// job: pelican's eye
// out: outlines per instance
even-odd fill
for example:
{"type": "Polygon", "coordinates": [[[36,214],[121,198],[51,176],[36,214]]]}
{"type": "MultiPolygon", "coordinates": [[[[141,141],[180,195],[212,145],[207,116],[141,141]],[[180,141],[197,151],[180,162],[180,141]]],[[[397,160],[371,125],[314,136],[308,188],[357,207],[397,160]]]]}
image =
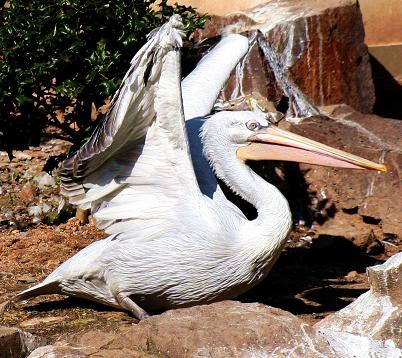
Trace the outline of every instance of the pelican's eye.
{"type": "Polygon", "coordinates": [[[249,130],[253,131],[257,128],[259,127],[259,123],[254,121],[250,121],[246,123],[246,126],[249,130]]]}

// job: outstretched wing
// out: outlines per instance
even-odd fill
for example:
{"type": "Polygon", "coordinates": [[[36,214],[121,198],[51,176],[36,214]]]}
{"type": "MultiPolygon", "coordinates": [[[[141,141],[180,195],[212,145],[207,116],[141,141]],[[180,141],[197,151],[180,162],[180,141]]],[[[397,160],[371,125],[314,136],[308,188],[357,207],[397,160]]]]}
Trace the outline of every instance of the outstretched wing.
{"type": "Polygon", "coordinates": [[[183,35],[181,18],[177,15],[173,15],[168,23],[151,33],[147,43],[135,56],[119,90],[112,99],[112,105],[103,122],[95,131],[87,143],[71,157],[64,162],[61,169],[62,193],[68,197],[70,202],[84,208],[91,208],[98,225],[110,232],[126,232],[133,229],[134,222],[143,221],[152,218],[154,222],[165,213],[173,210],[190,196],[197,202],[201,196],[195,176],[190,156],[184,124],[180,80],[180,50],[183,35]]]}

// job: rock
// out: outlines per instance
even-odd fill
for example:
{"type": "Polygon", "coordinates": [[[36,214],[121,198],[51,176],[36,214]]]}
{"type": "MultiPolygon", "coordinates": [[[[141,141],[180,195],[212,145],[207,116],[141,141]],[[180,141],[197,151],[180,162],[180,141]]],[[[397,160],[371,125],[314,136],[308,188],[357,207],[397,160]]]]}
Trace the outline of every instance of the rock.
{"type": "Polygon", "coordinates": [[[50,186],[54,187],[55,185],[55,181],[53,177],[47,173],[45,172],[44,172],[39,175],[34,177],[33,179],[37,184],[38,188],[41,189],[45,188],[46,186],[50,186]]]}
{"type": "Polygon", "coordinates": [[[384,342],[374,340],[370,338],[345,332],[335,332],[330,330],[322,329],[320,331],[327,340],[332,349],[336,352],[336,356],[340,358],[364,358],[368,357],[389,358],[402,358],[402,351],[395,346],[394,342],[388,340],[384,342]]]}
{"type": "MultiPolygon", "coordinates": [[[[315,328],[336,340],[340,341],[344,338],[337,333],[348,334],[354,336],[359,335],[378,342],[383,342],[383,349],[389,349],[402,346],[402,252],[390,258],[390,259],[383,264],[368,268],[369,279],[371,286],[370,290],[362,295],[351,304],[339,311],[325,318],[314,326],[315,328]]],[[[402,351],[399,351],[399,355],[394,355],[396,357],[402,357],[402,351]]],[[[388,357],[393,357],[393,355],[385,355],[388,357]]]]}
{"type": "MultiPolygon", "coordinates": [[[[367,270],[368,276],[372,291],[375,293],[388,296],[393,304],[398,305],[402,307],[402,251],[389,259],[383,264],[370,267],[367,270]]],[[[398,326],[401,330],[400,332],[402,335],[402,327],[398,326]]],[[[402,343],[402,336],[401,341],[402,343]]]]}
{"type": "Polygon", "coordinates": [[[42,345],[46,344],[46,340],[42,338],[20,330],[21,329],[0,326],[0,357],[5,358],[24,358],[31,352],[38,347],[42,345]]]}
{"type": "Polygon", "coordinates": [[[346,106],[338,106],[324,109],[331,118],[319,117],[307,118],[297,125],[292,124],[289,130],[307,137],[374,161],[387,164],[388,173],[342,169],[328,168],[304,164],[300,165],[309,192],[309,196],[315,208],[317,222],[322,226],[317,228],[320,233],[332,235],[336,233],[340,236],[362,235],[369,236],[372,230],[375,238],[380,239],[388,235],[402,238],[402,200],[395,200],[402,197],[402,121],[384,118],[374,115],[363,115],[346,106]],[[356,229],[351,229],[354,224],[356,229]]]}
{"type": "Polygon", "coordinates": [[[57,346],[51,345],[40,347],[34,350],[27,358],[67,358],[65,357],[74,358],[79,358],[87,356],[78,349],[70,347],[57,346]]]}
{"type": "Polygon", "coordinates": [[[22,201],[27,204],[32,202],[34,200],[36,192],[36,187],[33,183],[29,182],[26,182],[22,187],[19,193],[19,195],[22,201]]]}
{"type": "Polygon", "coordinates": [[[85,210],[78,207],[77,207],[76,211],[76,215],[75,215],[81,225],[84,225],[88,223],[89,222],[90,210],[85,210]]]}
{"type": "MultiPolygon", "coordinates": [[[[332,324],[313,327],[286,311],[260,304],[248,304],[232,301],[224,301],[212,304],[168,311],[133,325],[121,325],[111,332],[96,330],[65,336],[53,345],[37,348],[28,358],[47,357],[63,357],[67,356],[78,357],[94,356],[99,357],[145,357],[149,356],[184,357],[285,357],[346,357],[400,357],[401,352],[387,335],[378,339],[358,332],[340,331],[332,324]]],[[[384,318],[377,315],[376,318],[384,318]]]]}
{"type": "Polygon", "coordinates": [[[31,328],[40,325],[50,325],[59,323],[64,320],[65,320],[66,317],[58,316],[56,317],[48,317],[38,318],[34,318],[24,321],[21,322],[20,325],[21,328],[31,328]]]}
{"type": "Polygon", "coordinates": [[[42,208],[40,206],[36,205],[32,205],[27,208],[27,210],[29,215],[34,216],[40,216],[42,213],[42,208]]]}
{"type": "Polygon", "coordinates": [[[32,156],[26,153],[19,151],[15,151],[14,154],[15,159],[18,161],[31,160],[32,158],[32,156]]]}
{"type": "Polygon", "coordinates": [[[37,278],[29,274],[21,274],[23,275],[18,275],[16,279],[18,280],[16,281],[27,283],[35,283],[37,280],[37,278]]]}
{"type": "Polygon", "coordinates": [[[5,357],[23,357],[24,352],[24,348],[21,341],[19,330],[15,328],[0,327],[0,356],[5,357]]]}
{"type": "Polygon", "coordinates": [[[205,27],[194,34],[196,40],[206,39],[224,33],[246,33],[253,40],[249,53],[234,72],[223,93],[225,100],[241,96],[258,94],[277,104],[283,95],[291,96],[289,85],[295,90],[300,89],[316,106],[341,103],[345,103],[362,112],[371,112],[375,101],[374,91],[367,47],[364,43],[364,31],[360,9],[356,0],[335,0],[320,2],[314,0],[304,1],[287,1],[271,0],[257,7],[223,17],[214,17],[205,27]],[[263,35],[256,40],[256,29],[263,35]],[[272,52],[272,56],[266,52],[267,48],[272,52]]]}
{"type": "Polygon", "coordinates": [[[0,303],[0,317],[2,316],[5,311],[11,304],[12,303],[8,300],[6,300],[0,303]]]}

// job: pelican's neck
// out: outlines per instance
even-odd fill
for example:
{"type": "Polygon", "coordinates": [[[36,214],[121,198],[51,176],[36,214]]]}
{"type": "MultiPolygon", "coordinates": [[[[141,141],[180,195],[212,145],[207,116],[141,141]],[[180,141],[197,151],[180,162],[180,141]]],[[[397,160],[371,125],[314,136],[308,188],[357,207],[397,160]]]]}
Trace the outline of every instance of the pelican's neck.
{"type": "Polygon", "coordinates": [[[235,155],[227,155],[225,160],[213,164],[215,170],[219,178],[223,180],[232,190],[256,208],[258,213],[257,221],[253,221],[253,225],[263,225],[267,222],[270,226],[273,221],[282,221],[279,223],[285,225],[290,216],[290,212],[288,202],[279,190],[273,185],[269,183],[258,175],[247,165],[235,155]]]}
{"type": "Polygon", "coordinates": [[[225,182],[232,190],[254,206],[257,209],[258,215],[257,219],[250,221],[244,221],[237,230],[240,237],[240,243],[249,249],[253,250],[262,258],[273,255],[281,250],[288,236],[292,222],[290,209],[287,201],[278,189],[273,185],[266,181],[258,175],[248,166],[236,156],[236,147],[222,137],[217,138],[214,136],[210,143],[204,136],[205,141],[204,145],[205,153],[210,160],[217,176],[225,182]]]}

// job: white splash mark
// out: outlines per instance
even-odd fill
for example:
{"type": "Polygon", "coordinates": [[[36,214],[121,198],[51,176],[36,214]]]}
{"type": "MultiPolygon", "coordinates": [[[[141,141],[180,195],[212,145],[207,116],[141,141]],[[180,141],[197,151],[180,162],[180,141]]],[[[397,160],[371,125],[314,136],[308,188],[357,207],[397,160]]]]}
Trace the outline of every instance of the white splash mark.
{"type": "Polygon", "coordinates": [[[325,192],[323,188],[321,188],[320,192],[321,196],[323,199],[327,199],[326,193],[325,192]]]}
{"type": "Polygon", "coordinates": [[[295,27],[294,23],[291,23],[289,27],[288,34],[288,41],[286,47],[284,51],[285,59],[285,61],[282,61],[283,65],[283,67],[288,68],[290,68],[293,64],[293,57],[294,39],[295,27]]]}
{"type": "MultiPolygon", "coordinates": [[[[313,15],[315,10],[313,10],[310,6],[304,7],[299,4],[288,2],[285,6],[283,2],[278,2],[270,1],[270,2],[257,6],[254,8],[247,11],[247,16],[255,22],[255,26],[251,27],[247,26],[247,30],[254,29],[258,29],[265,34],[279,24],[283,24],[287,22],[293,22],[298,19],[307,17],[313,15]]],[[[233,15],[237,13],[244,13],[240,11],[230,13],[233,15]]]]}
{"type": "Polygon", "coordinates": [[[304,236],[300,237],[300,239],[306,242],[311,243],[312,243],[312,237],[310,236],[304,236]]]}
{"type": "Polygon", "coordinates": [[[232,92],[230,96],[230,100],[233,100],[241,96],[243,92],[242,84],[243,80],[243,75],[244,61],[242,60],[236,65],[235,72],[235,87],[232,92]]]}
{"type": "Polygon", "coordinates": [[[384,164],[385,160],[386,151],[382,151],[380,156],[379,161],[380,164],[384,164]]]}
{"type": "Polygon", "coordinates": [[[365,196],[368,197],[373,196],[374,189],[375,179],[374,177],[370,182],[369,187],[368,185],[367,191],[365,196]]]}
{"type": "Polygon", "coordinates": [[[314,105],[292,81],[288,77],[283,68],[282,58],[272,49],[269,43],[266,39],[259,37],[258,41],[260,48],[263,52],[275,76],[276,80],[285,94],[289,99],[289,107],[292,107],[288,114],[290,117],[293,113],[297,116],[309,116],[316,115],[320,113],[318,109],[314,105]]]}
{"type": "Polygon", "coordinates": [[[323,58],[322,53],[323,55],[323,36],[321,31],[321,27],[320,20],[317,16],[317,32],[319,41],[318,58],[319,74],[318,78],[319,82],[319,90],[320,102],[321,106],[324,102],[323,85],[323,64],[322,62],[323,58]]]}
{"type": "Polygon", "coordinates": [[[308,22],[309,18],[305,18],[304,20],[305,26],[304,26],[306,42],[307,44],[307,69],[310,70],[310,60],[311,62],[310,55],[310,43],[309,30],[309,26],[308,22]]]}
{"type": "Polygon", "coordinates": [[[339,118],[337,118],[329,117],[335,120],[335,122],[343,124],[347,126],[355,128],[361,133],[367,137],[369,141],[379,146],[380,147],[385,150],[391,150],[395,152],[402,153],[402,150],[399,150],[393,146],[384,141],[380,138],[364,127],[360,124],[350,120],[339,118]]]}
{"type": "Polygon", "coordinates": [[[302,122],[303,121],[303,117],[286,117],[286,121],[291,123],[294,124],[298,124],[302,122]]]}

